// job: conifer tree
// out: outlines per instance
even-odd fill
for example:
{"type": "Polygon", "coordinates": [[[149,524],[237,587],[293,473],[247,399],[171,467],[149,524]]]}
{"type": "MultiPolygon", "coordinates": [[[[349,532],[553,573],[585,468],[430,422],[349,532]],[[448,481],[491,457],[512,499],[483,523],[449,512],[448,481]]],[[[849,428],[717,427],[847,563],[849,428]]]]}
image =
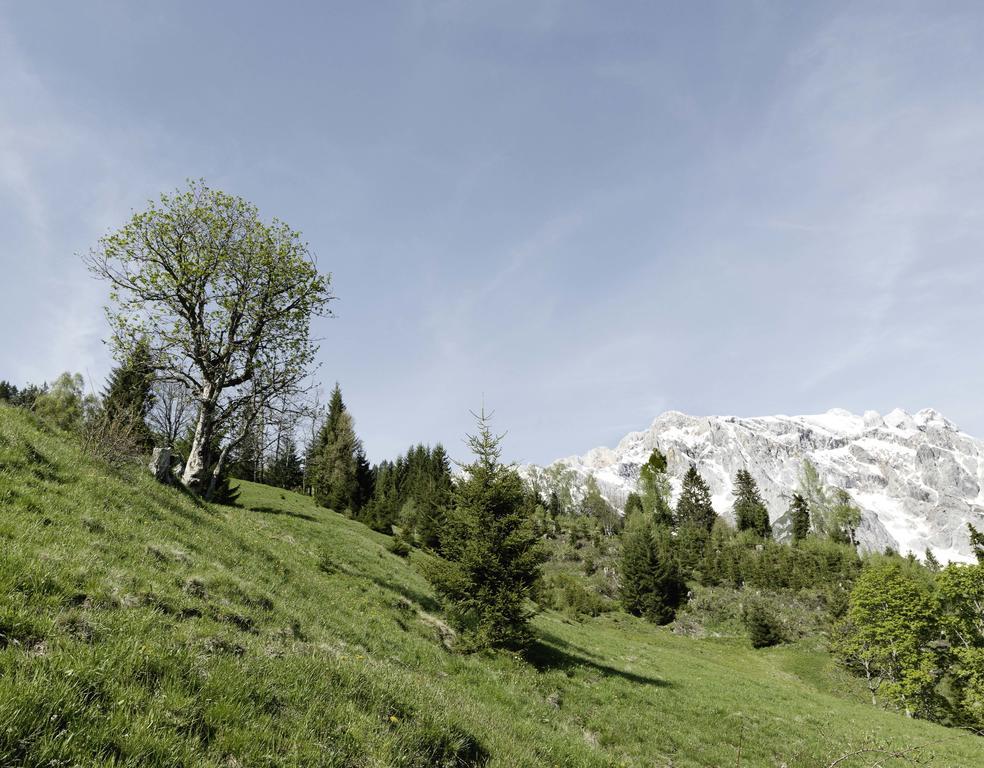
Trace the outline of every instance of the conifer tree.
{"type": "Polygon", "coordinates": [[[428,450],[425,455],[427,472],[425,482],[418,497],[419,508],[416,528],[422,545],[441,552],[440,534],[445,525],[452,494],[452,480],[450,462],[443,445],[439,444],[432,450],[428,450]]]}
{"type": "Polygon", "coordinates": [[[736,474],[733,494],[735,498],[733,509],[736,525],[739,531],[751,530],[763,538],[771,537],[771,526],[767,509],[762,499],[755,481],[751,474],[745,469],[740,469],[736,474]]]}
{"type": "Polygon", "coordinates": [[[532,523],[532,511],[523,481],[513,467],[501,463],[501,437],[492,433],[484,410],[477,417],[478,433],[467,438],[475,460],[464,467],[465,476],[454,487],[452,508],[440,537],[444,559],[435,560],[427,567],[426,575],[447,604],[450,618],[460,631],[465,647],[524,647],[530,640],[530,599],[545,558],[532,523]]]}
{"type": "Polygon", "coordinates": [[[300,486],[303,480],[303,472],[300,459],[297,454],[296,444],[292,437],[286,437],[280,447],[279,453],[265,470],[265,480],[267,484],[286,489],[292,490],[300,486]]]}
{"type": "Polygon", "coordinates": [[[931,549],[927,547],[925,550],[924,559],[925,567],[933,573],[938,573],[941,569],[941,564],[934,554],[931,549]]]}
{"type": "Polygon", "coordinates": [[[645,514],[633,516],[627,523],[623,538],[620,574],[620,596],[623,607],[634,615],[643,617],[657,624],[666,624],[673,619],[676,607],[680,605],[686,593],[686,587],[673,554],[668,528],[654,523],[651,517],[645,514]]]}
{"type": "Polygon", "coordinates": [[[375,530],[388,534],[392,532],[392,526],[396,522],[400,507],[397,480],[397,469],[395,463],[388,461],[383,461],[374,468],[373,475],[373,489],[372,496],[369,502],[361,512],[359,518],[367,525],[375,530]]]}
{"type": "Polygon", "coordinates": [[[152,388],[154,383],[154,372],[148,342],[142,338],[134,346],[125,357],[122,362],[111,370],[103,396],[103,408],[107,419],[114,423],[124,423],[128,426],[132,426],[134,435],[141,444],[148,447],[152,442],[153,438],[150,430],[146,423],[146,418],[153,404],[152,388]]]}
{"type": "Polygon", "coordinates": [[[627,497],[626,500],[623,513],[623,518],[626,522],[634,513],[643,513],[643,507],[641,498],[637,492],[630,492],[627,497]]]}
{"type": "Polygon", "coordinates": [[[972,524],[968,521],[967,525],[971,549],[975,556],[979,564],[984,564],[984,533],[982,533],[972,524]]]}
{"type": "Polygon", "coordinates": [[[756,602],[746,607],[742,617],[750,638],[752,647],[757,649],[774,646],[783,641],[781,627],[776,616],[760,603],[756,602]]]}
{"type": "Polygon", "coordinates": [[[675,521],[678,526],[691,525],[704,529],[707,533],[711,530],[717,517],[712,505],[710,490],[707,484],[697,470],[692,462],[683,480],[681,494],[677,504],[675,521]]]}
{"type": "Polygon", "coordinates": [[[638,484],[643,510],[647,515],[651,516],[656,524],[668,527],[672,526],[673,517],[670,505],[671,488],[667,471],[667,458],[657,449],[653,450],[647,462],[641,467],[638,484]]]}
{"type": "Polygon", "coordinates": [[[794,493],[789,511],[789,515],[791,519],[792,539],[794,544],[803,540],[809,535],[811,526],[810,521],[810,515],[806,499],[800,493],[794,493]]]}
{"type": "Polygon", "coordinates": [[[563,512],[559,496],[555,490],[551,490],[547,507],[548,513],[553,520],[556,520],[563,512]]]}
{"type": "Polygon", "coordinates": [[[19,395],[19,391],[17,387],[11,383],[5,380],[0,380],[0,401],[12,403],[16,403],[19,395]]]}
{"type": "Polygon", "coordinates": [[[331,394],[327,416],[318,439],[312,460],[314,464],[312,479],[315,499],[322,505],[339,512],[347,511],[358,512],[359,492],[357,455],[362,446],[354,431],[354,423],[344,404],[340,388],[337,382],[331,394]]]}
{"type": "Polygon", "coordinates": [[[368,504],[373,494],[374,478],[372,469],[366,456],[365,451],[360,441],[356,450],[355,459],[355,469],[356,497],[354,511],[359,512],[368,504]]]}

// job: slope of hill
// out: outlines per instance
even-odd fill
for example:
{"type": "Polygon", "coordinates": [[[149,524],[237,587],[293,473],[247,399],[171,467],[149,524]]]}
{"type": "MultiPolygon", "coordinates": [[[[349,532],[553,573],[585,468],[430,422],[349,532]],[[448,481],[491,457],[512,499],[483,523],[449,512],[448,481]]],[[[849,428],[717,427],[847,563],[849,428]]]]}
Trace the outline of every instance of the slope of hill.
{"type": "MultiPolygon", "coordinates": [[[[712,766],[743,765],[827,766],[833,758],[860,744],[931,745],[932,765],[969,768],[984,763],[984,743],[975,737],[874,709],[821,651],[800,645],[757,653],[736,642],[686,638],[618,614],[578,624],[547,612],[535,622],[540,641],[525,661],[505,652],[459,656],[445,647],[449,634],[429,586],[409,562],[387,552],[388,539],[289,492],[243,483],[239,507],[208,506],[155,483],[137,469],[114,472],[89,460],[63,436],[41,429],[29,415],[0,406],[0,765],[23,766],[584,766],[712,766]]],[[[876,755],[840,764],[870,765],[876,755]]]]}
{"type": "Polygon", "coordinates": [[[570,468],[581,483],[592,474],[603,492],[617,507],[636,484],[639,469],[656,446],[667,456],[671,475],[681,478],[692,461],[709,483],[717,512],[729,515],[734,474],[744,467],[755,477],[774,521],[782,517],[788,508],[790,495],[797,487],[804,458],[813,461],[825,483],[847,490],[864,513],[858,539],[868,549],[881,550],[887,547],[921,556],[928,546],[940,560],[972,561],[966,526],[967,521],[984,528],[984,443],[960,431],[955,425],[930,408],[912,415],[898,409],[884,416],[871,410],[860,416],[836,408],[821,415],[747,418],[727,417],[695,417],[672,411],[658,416],[647,431],[629,433],[615,449],[597,448],[580,457],[562,459],[555,463],[570,468]]]}

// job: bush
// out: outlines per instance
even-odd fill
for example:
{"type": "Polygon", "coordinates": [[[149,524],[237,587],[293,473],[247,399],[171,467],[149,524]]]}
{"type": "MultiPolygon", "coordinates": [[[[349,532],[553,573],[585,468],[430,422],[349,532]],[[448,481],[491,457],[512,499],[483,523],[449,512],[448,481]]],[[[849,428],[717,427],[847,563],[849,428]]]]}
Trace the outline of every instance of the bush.
{"type": "Polygon", "coordinates": [[[86,420],[82,428],[81,437],[82,446],[86,453],[105,462],[115,468],[132,462],[143,453],[143,422],[139,417],[123,414],[111,419],[103,410],[86,420]]]}
{"type": "Polygon", "coordinates": [[[573,617],[584,616],[597,616],[612,609],[611,602],[587,586],[583,580],[571,574],[565,573],[555,573],[544,580],[541,600],[551,608],[565,613],[573,617]]]}
{"type": "Polygon", "coordinates": [[[412,548],[410,544],[401,537],[396,537],[388,544],[388,550],[392,553],[402,558],[407,558],[411,554],[412,548]]]}
{"type": "Polygon", "coordinates": [[[776,617],[763,606],[755,602],[746,608],[743,616],[743,620],[750,637],[752,648],[761,648],[774,646],[780,644],[783,640],[780,626],[776,617]]]}

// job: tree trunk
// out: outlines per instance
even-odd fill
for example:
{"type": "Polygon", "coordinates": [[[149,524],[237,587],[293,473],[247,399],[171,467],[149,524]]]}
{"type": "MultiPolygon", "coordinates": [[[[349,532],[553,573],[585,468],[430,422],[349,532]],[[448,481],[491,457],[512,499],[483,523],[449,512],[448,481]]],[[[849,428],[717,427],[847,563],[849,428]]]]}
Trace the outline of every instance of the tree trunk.
{"type": "Polygon", "coordinates": [[[208,478],[209,451],[212,439],[215,405],[214,388],[210,385],[206,385],[202,392],[201,405],[191,448],[181,479],[184,486],[196,494],[201,494],[207,490],[208,478]]]}
{"type": "Polygon", "coordinates": [[[223,470],[229,451],[230,446],[227,445],[222,449],[211,474],[207,491],[205,495],[206,500],[211,501],[214,496],[215,491],[223,470]]]}

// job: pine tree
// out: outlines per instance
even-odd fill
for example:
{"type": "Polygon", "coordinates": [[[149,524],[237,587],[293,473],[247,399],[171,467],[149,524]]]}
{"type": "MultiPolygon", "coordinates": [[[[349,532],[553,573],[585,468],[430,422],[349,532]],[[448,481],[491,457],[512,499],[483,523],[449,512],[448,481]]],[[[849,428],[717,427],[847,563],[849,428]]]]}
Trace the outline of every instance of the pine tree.
{"type": "Polygon", "coordinates": [[[354,431],[354,423],[343,402],[340,388],[337,382],[331,394],[327,416],[311,459],[314,465],[311,475],[315,498],[319,504],[339,512],[346,511],[357,512],[359,503],[358,454],[362,447],[354,431]]]}
{"type": "Polygon", "coordinates": [[[360,442],[356,450],[355,461],[356,498],[353,510],[358,514],[369,502],[373,496],[374,476],[363,447],[360,442]]]}
{"type": "Polygon", "coordinates": [[[654,449],[646,463],[641,467],[638,484],[643,510],[646,514],[651,516],[656,524],[668,527],[672,526],[673,517],[670,505],[671,488],[667,471],[667,459],[658,449],[654,449]]]}
{"type": "Polygon", "coordinates": [[[153,441],[152,433],[146,423],[146,418],[153,404],[152,388],[154,383],[154,371],[148,343],[145,339],[140,339],[120,364],[111,370],[103,396],[103,408],[107,419],[111,422],[131,426],[138,441],[145,446],[151,445],[153,441]]]}
{"type": "Polygon", "coordinates": [[[759,603],[754,603],[745,609],[743,613],[743,622],[748,630],[752,647],[757,649],[774,646],[783,641],[781,627],[775,615],[759,603]]]}
{"type": "Polygon", "coordinates": [[[449,459],[443,446],[439,444],[433,450],[426,451],[426,482],[422,484],[417,500],[419,507],[416,526],[416,532],[422,545],[441,552],[440,534],[446,523],[448,508],[451,502],[452,486],[452,478],[449,459]]]}
{"type": "Polygon", "coordinates": [[[620,574],[620,596],[623,607],[634,615],[641,616],[657,624],[666,624],[673,619],[676,607],[682,602],[686,593],[686,587],[672,551],[669,530],[664,526],[656,525],[651,518],[645,515],[634,515],[627,523],[623,538],[620,574]]]}
{"type": "Polygon", "coordinates": [[[941,564],[934,554],[931,549],[927,547],[924,556],[924,564],[927,569],[934,573],[940,572],[941,568],[941,564]]]}
{"type": "Polygon", "coordinates": [[[11,383],[5,380],[0,380],[0,401],[12,403],[16,403],[19,395],[19,391],[17,387],[11,383]]]}
{"type": "Polygon", "coordinates": [[[637,492],[630,492],[627,496],[623,512],[623,520],[628,521],[633,514],[643,512],[643,506],[641,498],[637,492]]]}
{"type": "Polygon", "coordinates": [[[444,559],[431,561],[425,573],[448,606],[451,619],[460,631],[465,647],[524,647],[530,640],[530,599],[544,559],[532,522],[532,513],[523,481],[513,467],[501,464],[501,436],[494,436],[489,426],[489,418],[484,411],[477,416],[478,434],[467,438],[475,458],[472,463],[464,467],[465,476],[454,487],[452,508],[440,537],[444,559]]]}
{"type": "Polygon", "coordinates": [[[712,505],[710,490],[707,484],[697,470],[692,462],[683,480],[681,494],[677,504],[675,521],[677,526],[691,525],[704,529],[707,533],[711,530],[717,517],[712,505]]]}
{"type": "Polygon", "coordinates": [[[361,511],[358,518],[374,530],[390,534],[400,511],[399,496],[397,484],[397,468],[393,462],[383,461],[375,467],[372,473],[373,477],[373,493],[369,502],[361,511]]]}
{"type": "Polygon", "coordinates": [[[735,498],[733,509],[736,525],[739,531],[750,530],[765,538],[771,537],[771,526],[767,509],[762,499],[755,481],[751,474],[745,469],[740,469],[736,474],[733,494],[735,498]]]}
{"type": "Polygon", "coordinates": [[[303,480],[303,472],[301,462],[297,454],[296,444],[292,437],[286,437],[279,449],[279,453],[265,470],[265,479],[267,484],[286,489],[292,490],[300,486],[303,480]]]}
{"type": "Polygon", "coordinates": [[[551,490],[550,496],[547,507],[548,513],[552,520],[556,520],[563,512],[560,500],[558,494],[555,490],[551,490]]]}
{"type": "Polygon", "coordinates": [[[984,564],[984,533],[982,533],[972,524],[969,522],[967,523],[970,546],[979,564],[984,564]]]}
{"type": "Polygon", "coordinates": [[[792,536],[793,544],[802,541],[809,535],[811,527],[810,515],[806,499],[800,493],[794,493],[792,499],[791,505],[788,513],[791,519],[792,536]]]}

